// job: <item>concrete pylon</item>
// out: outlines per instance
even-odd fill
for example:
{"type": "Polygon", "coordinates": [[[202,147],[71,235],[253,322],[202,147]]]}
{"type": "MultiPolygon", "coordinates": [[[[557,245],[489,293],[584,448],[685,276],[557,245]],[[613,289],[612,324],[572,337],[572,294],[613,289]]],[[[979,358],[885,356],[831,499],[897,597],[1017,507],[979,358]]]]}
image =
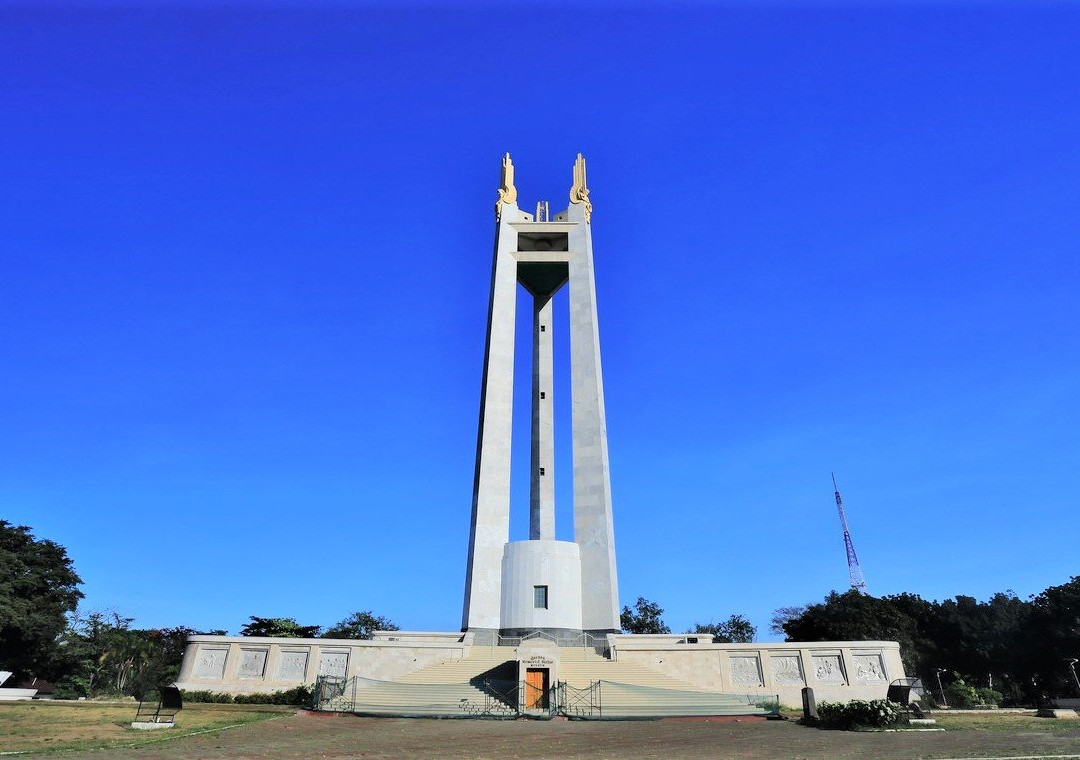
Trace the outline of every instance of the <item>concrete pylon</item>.
{"type": "Polygon", "coordinates": [[[482,390],[462,630],[474,631],[478,642],[540,630],[559,636],[573,636],[584,632],[599,635],[620,630],[607,440],[591,237],[591,210],[583,156],[576,157],[569,207],[549,220],[546,201],[539,204],[535,216],[519,209],[510,154],[503,158],[502,183],[496,208],[497,225],[482,390]],[[516,304],[518,282],[533,296],[532,442],[530,456],[530,537],[528,541],[509,542],[510,485],[516,304]],[[570,320],[574,542],[555,541],[553,333],[552,297],[566,284],[569,288],[570,320]]]}

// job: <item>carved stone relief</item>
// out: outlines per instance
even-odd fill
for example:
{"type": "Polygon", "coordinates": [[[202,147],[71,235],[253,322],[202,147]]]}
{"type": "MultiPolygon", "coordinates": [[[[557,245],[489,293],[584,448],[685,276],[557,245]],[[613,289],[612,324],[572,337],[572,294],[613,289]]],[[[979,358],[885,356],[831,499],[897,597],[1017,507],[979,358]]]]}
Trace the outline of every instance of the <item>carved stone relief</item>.
{"type": "Polygon", "coordinates": [[[267,650],[242,650],[238,670],[238,676],[241,678],[263,678],[267,656],[267,650]]]}
{"type": "Polygon", "coordinates": [[[775,656],[771,657],[774,682],[779,685],[803,685],[804,682],[800,665],[800,659],[798,655],[790,656],[775,656]]]}
{"type": "Polygon", "coordinates": [[[755,656],[733,656],[730,658],[731,672],[731,680],[733,684],[752,686],[762,686],[762,681],[758,658],[755,656]]]}
{"type": "Polygon", "coordinates": [[[840,655],[813,655],[813,667],[816,680],[823,683],[835,683],[840,684],[844,683],[844,676],[840,660],[840,655]]]}
{"type": "Polygon", "coordinates": [[[224,648],[211,649],[207,648],[200,648],[192,674],[193,678],[208,678],[219,679],[223,678],[226,658],[228,650],[224,648]]]}
{"type": "Polygon", "coordinates": [[[320,655],[318,670],[318,674],[344,678],[346,676],[348,661],[348,652],[325,652],[320,655]]]}
{"type": "Polygon", "coordinates": [[[280,653],[278,663],[276,677],[279,680],[305,680],[308,658],[308,652],[292,652],[286,651],[280,653]]]}
{"type": "Polygon", "coordinates": [[[853,658],[855,670],[856,680],[863,682],[877,682],[887,680],[884,667],[881,656],[877,654],[869,655],[854,655],[853,658]]]}

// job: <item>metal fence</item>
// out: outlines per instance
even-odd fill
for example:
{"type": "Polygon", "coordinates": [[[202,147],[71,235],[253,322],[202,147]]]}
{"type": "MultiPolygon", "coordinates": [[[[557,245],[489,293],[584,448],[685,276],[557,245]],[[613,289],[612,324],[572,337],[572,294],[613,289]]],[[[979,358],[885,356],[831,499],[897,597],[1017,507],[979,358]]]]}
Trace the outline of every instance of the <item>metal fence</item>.
{"type": "Polygon", "coordinates": [[[430,684],[380,681],[359,677],[347,679],[323,675],[316,681],[313,710],[376,715],[486,718],[516,718],[520,716],[543,718],[562,716],[577,719],[614,719],[631,717],[728,714],[738,715],[779,713],[779,698],[775,695],[742,695],[686,691],[598,680],[583,687],[574,687],[561,680],[547,690],[517,679],[475,678],[467,682],[430,684]]]}

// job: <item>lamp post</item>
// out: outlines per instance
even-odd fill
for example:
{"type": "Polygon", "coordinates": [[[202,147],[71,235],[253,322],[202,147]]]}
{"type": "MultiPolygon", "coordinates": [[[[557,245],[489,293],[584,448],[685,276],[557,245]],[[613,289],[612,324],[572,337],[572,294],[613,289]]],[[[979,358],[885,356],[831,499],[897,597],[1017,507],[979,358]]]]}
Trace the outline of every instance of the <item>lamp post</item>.
{"type": "Polygon", "coordinates": [[[939,686],[939,691],[942,698],[942,702],[944,707],[948,707],[947,701],[941,680],[940,674],[948,670],[943,668],[939,668],[935,669],[935,673],[939,686]]]}
{"type": "Polygon", "coordinates": [[[1076,684],[1078,696],[1080,696],[1080,678],[1078,678],[1075,665],[1079,662],[1078,658],[1066,658],[1065,660],[1069,667],[1075,683],[1076,684]]]}

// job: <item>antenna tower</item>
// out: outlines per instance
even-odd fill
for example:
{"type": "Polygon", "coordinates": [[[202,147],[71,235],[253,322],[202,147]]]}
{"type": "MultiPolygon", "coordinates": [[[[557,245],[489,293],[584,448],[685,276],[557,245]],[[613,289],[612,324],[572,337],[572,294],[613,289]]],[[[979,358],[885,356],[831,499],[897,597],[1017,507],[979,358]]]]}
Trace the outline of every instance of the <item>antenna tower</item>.
{"type": "Polygon", "coordinates": [[[834,472],[832,478],[834,486],[834,493],[841,523],[849,573],[849,581],[852,588],[863,593],[867,593],[866,583],[852,542],[840,493],[837,486],[834,472]]]}

